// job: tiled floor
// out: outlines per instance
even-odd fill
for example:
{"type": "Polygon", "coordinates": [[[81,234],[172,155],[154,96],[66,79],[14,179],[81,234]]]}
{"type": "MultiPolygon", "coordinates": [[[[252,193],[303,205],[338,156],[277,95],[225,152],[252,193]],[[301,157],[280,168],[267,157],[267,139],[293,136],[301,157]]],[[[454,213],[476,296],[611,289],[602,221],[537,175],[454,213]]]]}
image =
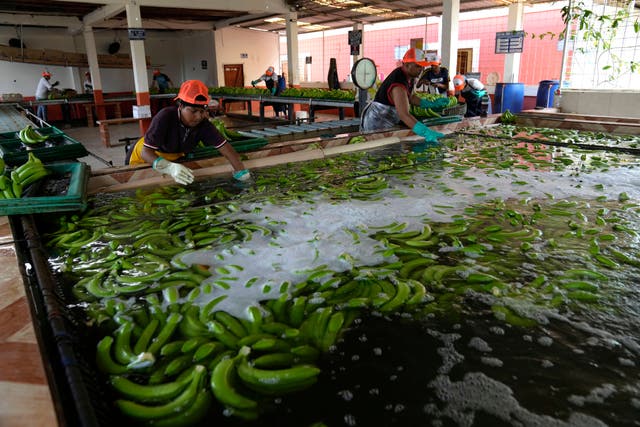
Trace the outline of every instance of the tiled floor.
{"type": "Polygon", "coordinates": [[[0,345],[2,349],[0,353],[0,396],[0,426],[7,427],[48,427],[57,425],[54,409],[29,311],[25,289],[19,269],[7,217],[0,217],[0,304],[0,345]]]}

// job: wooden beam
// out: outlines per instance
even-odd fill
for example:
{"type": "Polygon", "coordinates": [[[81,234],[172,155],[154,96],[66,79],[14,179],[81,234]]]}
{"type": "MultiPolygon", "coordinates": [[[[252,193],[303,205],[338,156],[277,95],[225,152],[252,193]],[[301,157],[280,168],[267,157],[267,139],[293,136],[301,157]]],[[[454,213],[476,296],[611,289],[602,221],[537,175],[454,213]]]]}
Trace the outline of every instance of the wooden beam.
{"type": "MultiPolygon", "coordinates": [[[[51,49],[24,49],[5,46],[0,46],[0,60],[11,62],[31,63],[36,64],[65,66],[82,67],[89,67],[86,53],[65,52],[51,49]]],[[[123,54],[107,55],[98,55],[98,63],[101,68],[132,68],[132,61],[128,54],[123,54]]],[[[146,59],[147,66],[150,66],[151,61],[148,55],[146,59]]]]}

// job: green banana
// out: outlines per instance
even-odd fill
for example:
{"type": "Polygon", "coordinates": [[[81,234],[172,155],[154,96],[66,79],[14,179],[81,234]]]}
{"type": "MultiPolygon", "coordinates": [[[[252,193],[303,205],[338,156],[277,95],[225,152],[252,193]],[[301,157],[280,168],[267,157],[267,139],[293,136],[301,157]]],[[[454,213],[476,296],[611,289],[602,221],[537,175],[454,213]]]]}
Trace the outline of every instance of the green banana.
{"type": "Polygon", "coordinates": [[[145,421],[149,421],[165,418],[177,414],[193,405],[196,400],[198,394],[202,388],[205,375],[207,371],[205,367],[201,365],[196,365],[190,383],[177,397],[162,405],[147,405],[129,400],[121,399],[116,400],[116,406],[126,415],[133,418],[145,421]]]}
{"type": "Polygon", "coordinates": [[[174,381],[168,383],[158,384],[152,384],[144,385],[136,383],[123,376],[111,376],[110,382],[114,389],[118,391],[123,396],[128,399],[138,402],[146,403],[165,402],[174,398],[183,391],[188,384],[192,381],[195,370],[191,369],[182,374],[174,381]]]}
{"type": "Polygon", "coordinates": [[[216,398],[222,403],[233,408],[246,409],[254,409],[258,407],[256,401],[241,394],[234,385],[236,374],[236,362],[235,358],[227,358],[220,361],[215,367],[211,375],[210,383],[211,389],[216,398]]]}
{"type": "Polygon", "coordinates": [[[238,375],[244,385],[253,390],[262,394],[271,395],[280,395],[302,390],[309,387],[317,381],[317,377],[320,373],[320,369],[312,365],[298,365],[290,368],[280,369],[261,369],[250,365],[247,358],[250,351],[249,347],[243,347],[240,351],[240,357],[237,368],[238,375]]]}

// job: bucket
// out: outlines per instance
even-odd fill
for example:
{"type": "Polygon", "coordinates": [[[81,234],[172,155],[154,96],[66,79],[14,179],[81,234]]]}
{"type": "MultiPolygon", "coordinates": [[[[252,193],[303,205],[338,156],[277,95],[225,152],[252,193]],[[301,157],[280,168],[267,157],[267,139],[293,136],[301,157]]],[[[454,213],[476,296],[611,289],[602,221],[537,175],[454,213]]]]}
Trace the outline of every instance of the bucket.
{"type": "Polygon", "coordinates": [[[309,116],[307,111],[296,111],[295,114],[296,123],[300,124],[299,123],[308,121],[309,116]]]}
{"type": "Polygon", "coordinates": [[[555,80],[544,80],[539,82],[536,100],[536,108],[539,109],[545,108],[549,108],[553,106],[554,96],[554,92],[558,89],[559,85],[559,81],[555,80]]]}
{"type": "Polygon", "coordinates": [[[502,113],[508,110],[513,113],[517,113],[522,111],[522,109],[524,98],[524,83],[496,83],[494,99],[494,106],[493,110],[495,114],[502,113]]]}

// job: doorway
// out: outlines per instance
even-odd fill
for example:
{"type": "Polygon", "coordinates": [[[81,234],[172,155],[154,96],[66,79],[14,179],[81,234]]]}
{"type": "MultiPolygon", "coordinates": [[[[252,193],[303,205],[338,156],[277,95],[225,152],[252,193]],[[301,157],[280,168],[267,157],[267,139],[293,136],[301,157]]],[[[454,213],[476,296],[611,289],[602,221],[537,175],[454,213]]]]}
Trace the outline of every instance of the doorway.
{"type": "Polygon", "coordinates": [[[473,52],[473,48],[466,48],[464,49],[458,49],[457,54],[457,65],[456,74],[460,74],[463,75],[467,73],[472,71],[473,52]]]}
{"type": "MultiPolygon", "coordinates": [[[[227,64],[223,65],[224,77],[224,83],[225,87],[244,87],[244,77],[243,64],[227,64]]],[[[225,102],[225,111],[236,110],[241,110],[245,107],[245,103],[243,100],[238,102],[225,102]]]]}

